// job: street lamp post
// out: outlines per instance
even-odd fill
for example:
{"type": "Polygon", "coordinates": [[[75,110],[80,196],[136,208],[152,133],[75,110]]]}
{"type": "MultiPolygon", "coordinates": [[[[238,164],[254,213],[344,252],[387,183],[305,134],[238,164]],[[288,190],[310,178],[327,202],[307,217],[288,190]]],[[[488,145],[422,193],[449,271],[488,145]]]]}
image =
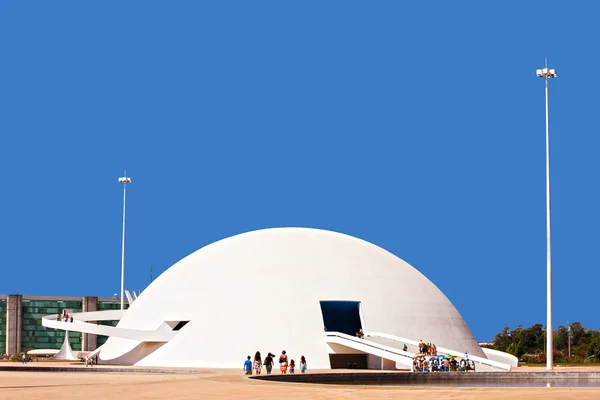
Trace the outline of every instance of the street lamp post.
{"type": "Polygon", "coordinates": [[[122,240],[122,257],[121,280],[121,291],[120,302],[121,310],[125,309],[124,308],[124,288],[125,266],[125,232],[126,210],[126,191],[127,183],[131,183],[131,178],[126,176],[126,171],[123,177],[119,177],[118,181],[124,184],[124,189],[123,212],[123,217],[122,240]]]}
{"type": "Polygon", "coordinates": [[[550,164],[549,131],[548,87],[548,79],[557,77],[556,69],[548,69],[546,64],[545,68],[536,70],[536,75],[541,78],[545,78],[546,120],[546,216],[547,238],[547,337],[546,360],[546,366],[547,370],[553,369],[553,341],[552,318],[552,272],[551,249],[551,227],[550,196],[550,164]]]}
{"type": "Polygon", "coordinates": [[[568,326],[567,330],[568,336],[568,358],[571,358],[571,326],[569,322],[567,322],[568,326]]]}
{"type": "MultiPolygon", "coordinates": [[[[544,327],[542,327],[544,342],[543,348],[546,349],[546,337],[547,333],[546,332],[546,328],[544,327]]],[[[546,356],[547,358],[547,353],[546,356]]]]}

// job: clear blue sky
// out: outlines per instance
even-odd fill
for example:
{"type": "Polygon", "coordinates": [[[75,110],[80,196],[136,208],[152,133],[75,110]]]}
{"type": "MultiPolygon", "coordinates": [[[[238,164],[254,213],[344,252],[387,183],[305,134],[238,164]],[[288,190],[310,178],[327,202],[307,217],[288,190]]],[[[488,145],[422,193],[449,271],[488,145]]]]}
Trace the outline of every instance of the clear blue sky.
{"type": "Polygon", "coordinates": [[[126,287],[136,291],[148,285],[150,264],[157,275],[199,247],[238,233],[267,227],[306,226],[343,232],[373,242],[407,261],[433,281],[458,308],[479,340],[488,340],[505,326],[545,323],[545,162],[544,83],[534,75],[549,56],[549,66],[558,70],[559,78],[551,82],[551,123],[555,326],[576,320],[591,328],[600,328],[595,284],[600,277],[597,251],[600,241],[598,161],[598,80],[590,71],[599,64],[600,3],[479,2],[225,1],[31,2],[7,1],[0,3],[0,172],[2,180],[0,237],[1,293],[110,296],[120,290],[122,186],[116,182],[124,168],[133,179],[128,195],[126,287]]]}

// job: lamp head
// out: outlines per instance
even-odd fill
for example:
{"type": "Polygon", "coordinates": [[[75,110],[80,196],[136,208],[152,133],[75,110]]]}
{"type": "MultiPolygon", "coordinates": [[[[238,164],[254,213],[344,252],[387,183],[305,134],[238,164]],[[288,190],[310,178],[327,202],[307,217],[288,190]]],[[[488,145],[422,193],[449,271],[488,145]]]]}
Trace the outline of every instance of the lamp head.
{"type": "Polygon", "coordinates": [[[536,74],[538,77],[545,78],[553,78],[557,77],[557,74],[555,69],[544,68],[542,69],[538,69],[536,70],[536,74]]]}

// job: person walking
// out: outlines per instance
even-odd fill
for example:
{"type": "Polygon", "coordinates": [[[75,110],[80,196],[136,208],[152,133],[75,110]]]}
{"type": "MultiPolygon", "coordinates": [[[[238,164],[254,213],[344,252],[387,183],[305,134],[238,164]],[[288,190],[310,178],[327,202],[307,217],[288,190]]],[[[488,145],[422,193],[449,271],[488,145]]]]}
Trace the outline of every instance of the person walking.
{"type": "Polygon", "coordinates": [[[282,374],[286,374],[288,366],[288,358],[284,349],[282,352],[282,353],[279,358],[280,370],[282,374]]]}
{"type": "Polygon", "coordinates": [[[306,357],[302,355],[300,361],[300,367],[301,373],[305,373],[307,368],[307,363],[305,358],[306,357]]]}
{"type": "Polygon", "coordinates": [[[264,364],[266,368],[267,374],[271,374],[272,368],[274,362],[273,359],[274,355],[273,354],[269,352],[265,359],[264,364]]]}
{"type": "Polygon", "coordinates": [[[243,370],[244,370],[246,375],[251,375],[252,371],[252,365],[251,358],[248,354],[247,359],[244,363],[244,365],[243,370]]]}
{"type": "Polygon", "coordinates": [[[260,375],[262,367],[262,360],[261,355],[259,351],[258,350],[255,354],[254,359],[254,368],[257,375],[260,375]]]}

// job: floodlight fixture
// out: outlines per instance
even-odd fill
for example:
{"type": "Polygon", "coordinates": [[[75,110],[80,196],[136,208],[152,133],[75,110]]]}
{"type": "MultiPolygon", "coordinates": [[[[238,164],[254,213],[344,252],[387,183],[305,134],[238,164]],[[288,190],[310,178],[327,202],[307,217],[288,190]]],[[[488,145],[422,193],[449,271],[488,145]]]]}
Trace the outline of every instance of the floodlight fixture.
{"type": "Polygon", "coordinates": [[[544,78],[556,78],[557,76],[556,70],[554,69],[545,68],[541,69],[537,69],[536,71],[536,75],[539,77],[544,78]]]}

